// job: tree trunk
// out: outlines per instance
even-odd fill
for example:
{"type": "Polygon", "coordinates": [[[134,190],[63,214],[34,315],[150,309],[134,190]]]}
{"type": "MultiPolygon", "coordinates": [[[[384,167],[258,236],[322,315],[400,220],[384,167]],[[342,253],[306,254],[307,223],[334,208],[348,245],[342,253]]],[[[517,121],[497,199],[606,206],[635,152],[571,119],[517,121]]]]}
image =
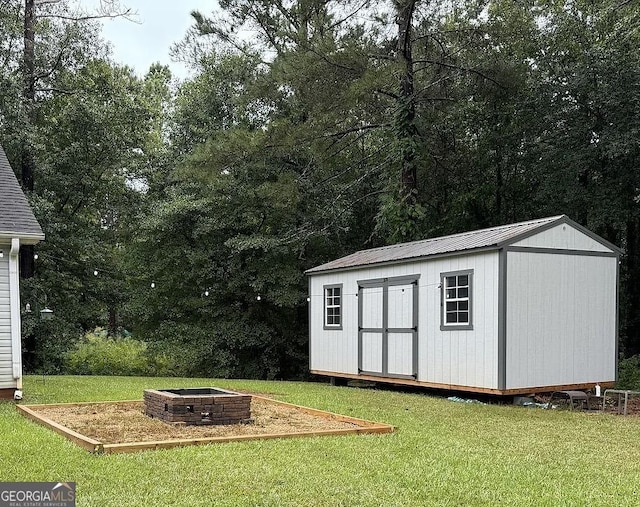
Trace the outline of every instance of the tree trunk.
{"type": "MultiPolygon", "coordinates": [[[[35,157],[31,136],[34,123],[35,89],[35,0],[25,0],[24,29],[23,81],[23,108],[25,119],[24,126],[25,130],[22,134],[21,171],[21,184],[28,196],[34,189],[35,157]]],[[[33,246],[22,246],[20,253],[20,273],[23,278],[29,278],[33,276],[35,270],[33,246]]]]}
{"type": "Polygon", "coordinates": [[[412,206],[416,205],[417,191],[417,171],[415,159],[416,154],[417,132],[415,125],[414,69],[412,53],[412,23],[416,0],[399,0],[395,2],[396,12],[396,22],[398,26],[398,36],[396,50],[396,57],[399,64],[399,95],[396,122],[396,133],[401,151],[401,198],[407,206],[412,206]]]}
{"type": "Polygon", "coordinates": [[[117,312],[115,307],[110,307],[108,311],[108,335],[115,337],[117,334],[118,329],[117,318],[117,312]]]}
{"type": "Polygon", "coordinates": [[[24,139],[21,164],[21,179],[23,187],[28,193],[34,190],[34,172],[35,160],[31,144],[30,131],[33,126],[34,114],[35,92],[35,0],[25,0],[24,31],[23,79],[23,104],[25,117],[26,131],[24,134],[24,139]]]}

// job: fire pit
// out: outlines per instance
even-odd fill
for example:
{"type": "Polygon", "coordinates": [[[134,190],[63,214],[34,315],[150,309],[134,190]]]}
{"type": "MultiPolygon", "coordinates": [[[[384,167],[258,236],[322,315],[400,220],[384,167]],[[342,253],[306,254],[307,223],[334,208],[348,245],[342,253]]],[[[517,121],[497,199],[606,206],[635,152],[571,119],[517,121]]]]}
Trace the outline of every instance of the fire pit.
{"type": "Polygon", "coordinates": [[[225,425],[251,422],[251,396],[217,388],[178,388],[180,389],[144,390],[144,402],[145,414],[150,417],[159,419],[167,423],[178,423],[190,425],[225,425]]]}

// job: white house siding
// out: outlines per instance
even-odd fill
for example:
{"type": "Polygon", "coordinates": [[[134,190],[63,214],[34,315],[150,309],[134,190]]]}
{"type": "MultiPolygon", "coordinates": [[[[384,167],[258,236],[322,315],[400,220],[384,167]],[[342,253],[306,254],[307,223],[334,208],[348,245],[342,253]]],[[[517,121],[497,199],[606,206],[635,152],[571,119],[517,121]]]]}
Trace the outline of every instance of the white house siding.
{"type": "MultiPolygon", "coordinates": [[[[394,264],[384,266],[315,274],[310,277],[311,304],[310,319],[310,369],[328,372],[358,374],[358,314],[357,281],[413,275],[419,275],[418,364],[418,381],[450,385],[478,387],[496,389],[498,381],[497,365],[498,357],[498,251],[480,253],[438,258],[422,261],[394,264]],[[473,330],[441,331],[440,273],[473,269],[472,305],[473,330]],[[343,284],[343,330],[323,330],[324,309],[323,285],[343,284]]],[[[395,360],[390,354],[390,368],[394,361],[402,362],[407,349],[404,336],[389,335],[389,340],[399,342],[400,350],[395,360]]],[[[370,322],[377,321],[377,317],[365,308],[364,312],[370,322]]],[[[376,357],[362,359],[374,363],[382,359],[376,357]]],[[[405,323],[406,317],[396,318],[396,323],[405,323]]],[[[374,336],[365,336],[364,339],[380,339],[374,336]]]]}
{"type": "Polygon", "coordinates": [[[10,312],[9,279],[9,257],[10,245],[6,244],[0,244],[0,249],[3,253],[3,257],[0,258],[0,389],[5,388],[12,388],[16,386],[16,382],[13,378],[12,369],[11,329],[10,312]]]}
{"type": "Polygon", "coordinates": [[[512,244],[515,246],[578,250],[582,250],[598,252],[612,252],[606,246],[568,224],[560,224],[518,242],[512,244]]]}
{"type": "Polygon", "coordinates": [[[506,389],[515,388],[575,384],[615,380],[616,316],[616,281],[617,259],[613,257],[524,252],[507,252],[506,389]]]}

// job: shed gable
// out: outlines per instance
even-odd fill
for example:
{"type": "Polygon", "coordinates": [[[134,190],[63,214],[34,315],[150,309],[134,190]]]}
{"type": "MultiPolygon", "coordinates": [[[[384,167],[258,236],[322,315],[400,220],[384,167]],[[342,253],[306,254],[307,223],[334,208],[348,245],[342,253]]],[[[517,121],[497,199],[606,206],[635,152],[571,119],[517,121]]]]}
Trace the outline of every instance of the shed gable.
{"type": "Polygon", "coordinates": [[[615,251],[608,247],[601,241],[597,240],[594,236],[581,231],[569,223],[561,223],[550,228],[535,233],[519,241],[512,243],[511,246],[521,247],[554,249],[575,250],[597,252],[613,253],[615,251]]]}

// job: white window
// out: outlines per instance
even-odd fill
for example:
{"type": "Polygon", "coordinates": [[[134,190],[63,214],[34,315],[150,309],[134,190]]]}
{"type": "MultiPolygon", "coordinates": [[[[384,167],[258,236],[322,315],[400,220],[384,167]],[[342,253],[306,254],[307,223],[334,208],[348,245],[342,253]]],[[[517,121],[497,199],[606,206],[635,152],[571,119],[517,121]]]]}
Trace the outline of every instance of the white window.
{"type": "Polygon", "coordinates": [[[342,329],[342,284],[337,285],[330,285],[324,286],[324,329],[342,329]]]}
{"type": "Polygon", "coordinates": [[[473,272],[471,270],[458,272],[446,273],[441,274],[442,305],[441,329],[472,329],[472,280],[473,272]]]}

